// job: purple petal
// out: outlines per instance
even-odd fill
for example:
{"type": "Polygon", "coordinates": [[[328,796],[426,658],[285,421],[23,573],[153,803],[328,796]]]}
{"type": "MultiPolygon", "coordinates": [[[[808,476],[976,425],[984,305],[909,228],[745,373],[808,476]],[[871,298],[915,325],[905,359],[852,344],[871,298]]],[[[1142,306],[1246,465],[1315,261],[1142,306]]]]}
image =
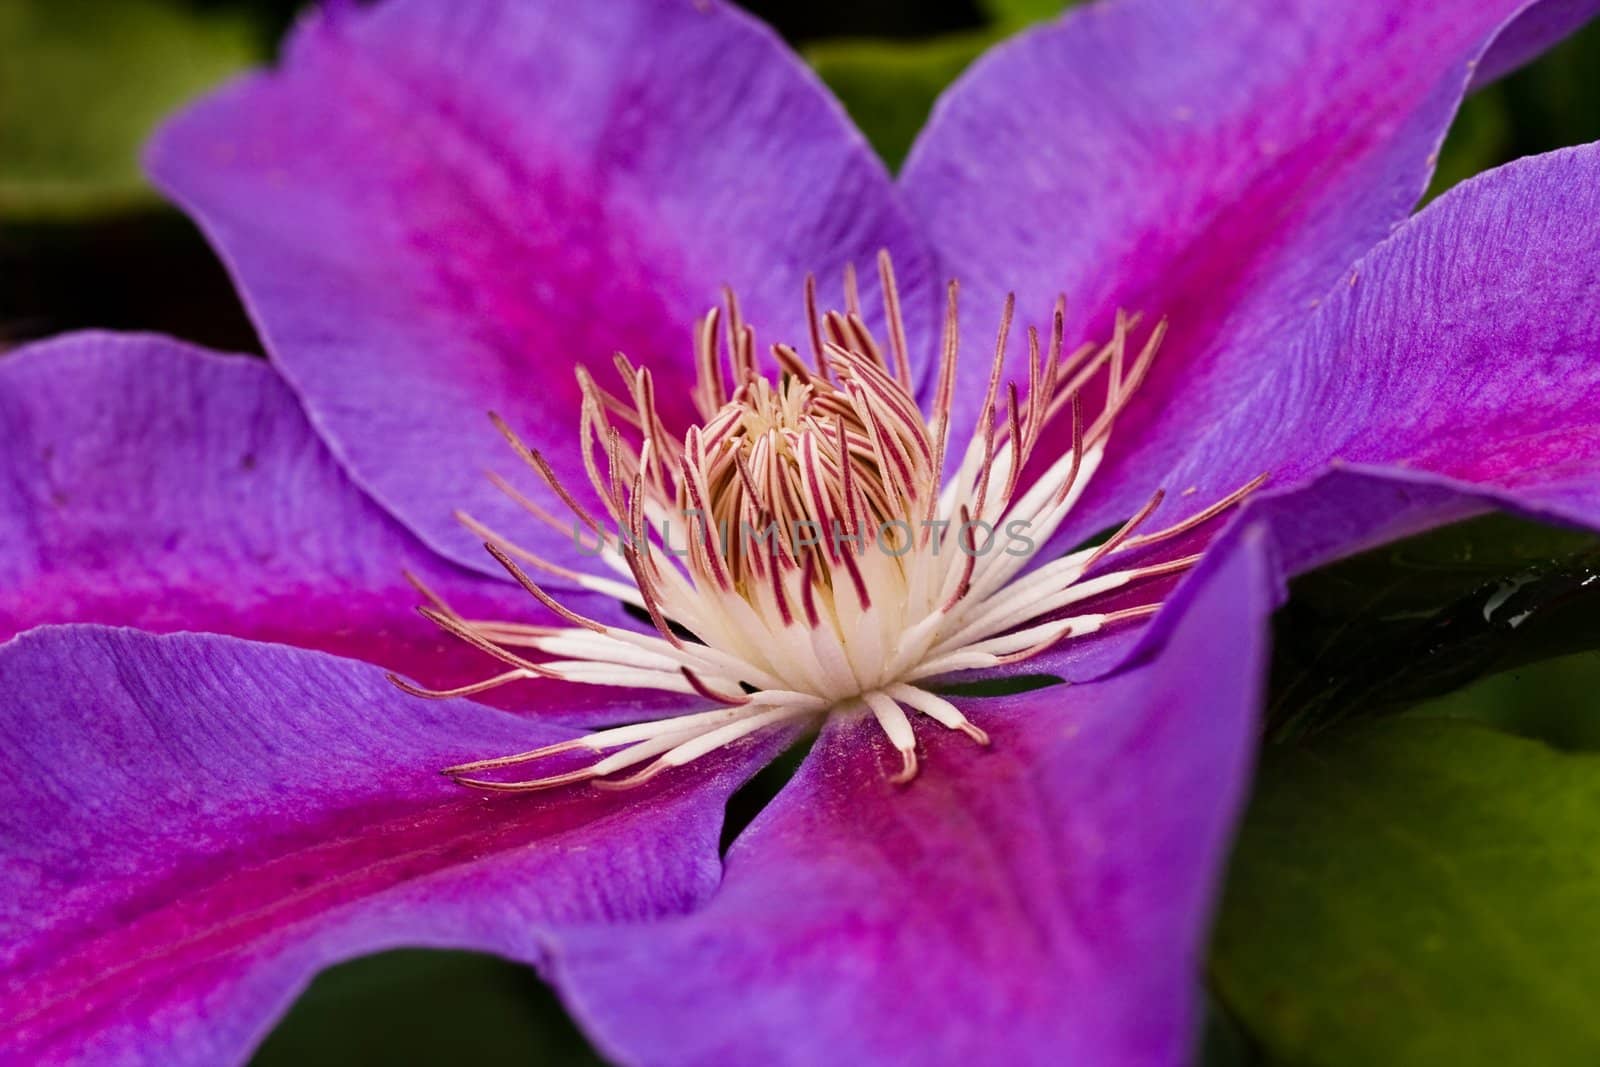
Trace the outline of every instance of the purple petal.
{"type": "Polygon", "coordinates": [[[551,960],[577,1014],[613,1056],[656,1063],[994,1063],[1177,1064],[1185,1061],[1193,1039],[1200,959],[1229,828],[1241,803],[1253,745],[1271,594],[1259,538],[1248,537],[1242,550],[1214,557],[1202,589],[1154,662],[1111,680],[967,704],[970,715],[994,737],[991,751],[939,728],[920,728],[925,754],[921,776],[904,788],[884,780],[898,764],[874,726],[864,722],[831,724],[791,784],[732,848],[722,888],[703,910],[646,926],[631,938],[563,936],[551,960]]]}
{"type": "MultiPolygon", "coordinates": [[[[1507,18],[1524,9],[1492,57],[1499,70],[1530,55],[1595,11],[1595,0],[1524,5],[1522,0],[1460,0],[1415,4],[1338,0],[1174,4],[1156,0],[1094,4],[991,52],[946,95],[906,165],[902,186],[950,270],[959,276],[981,340],[1005,290],[1016,289],[1023,321],[1044,323],[1056,292],[1068,294],[1071,335],[1103,335],[1118,307],[1168,321],[1170,332],[1149,381],[1118,427],[1110,454],[1066,539],[1075,539],[1133,513],[1192,442],[1284,358],[1284,341],[1347,267],[1407,216],[1428,182],[1439,144],[1478,59],[1507,18]]],[[[968,359],[968,374],[982,374],[981,360],[968,359]]]]}
{"type": "MultiPolygon", "coordinates": [[[[571,536],[529,523],[483,480],[484,467],[514,471],[516,461],[484,416],[494,408],[547,454],[563,478],[583,490],[575,365],[615,383],[614,351],[650,366],[669,425],[687,418],[692,326],[730,283],[765,341],[806,342],[801,287],[810,271],[832,292],[847,261],[869,270],[880,247],[894,252],[915,334],[926,337],[937,303],[928,258],[897,205],[889,177],[834,101],[771,32],[716,0],[610,0],[606,3],[395,0],[366,13],[346,9],[308,21],[291,39],[282,69],[233,84],[170,123],[149,153],[154,179],[197,219],[229,264],[270,350],[333,449],[363,487],[434,547],[473,568],[483,555],[451,517],[458,506],[512,529],[548,556],[572,559],[571,536]]],[[[564,514],[542,485],[529,490],[564,514]]]]}
{"type": "Polygon", "coordinates": [[[1305,484],[1263,494],[1249,506],[1248,521],[1268,526],[1278,547],[1277,556],[1285,574],[1299,573],[1337,559],[1501,506],[1546,521],[1571,522],[1571,516],[1558,507],[1529,506],[1511,495],[1422,472],[1390,467],[1373,467],[1339,464],[1305,484]]]}
{"type": "Polygon", "coordinates": [[[454,786],[436,772],[446,764],[550,741],[551,731],[466,702],[431,703],[402,696],[374,668],[317,653],[203,635],[156,636],[95,627],[52,627],[25,634],[0,648],[0,967],[0,1045],[15,1062],[134,1062],[214,1064],[242,1060],[315,972],[344,958],[403,945],[466,947],[537,963],[547,937],[574,924],[631,922],[690,909],[711,893],[718,879],[717,841],[725,797],[771,750],[765,741],[737,749],[705,773],[682,772],[658,789],[620,795],[580,789],[534,796],[490,797],[454,786]]]}
{"type": "Polygon", "coordinates": [[[1536,0],[1526,3],[1520,13],[1500,31],[1473,71],[1472,88],[1481,87],[1509,73],[1534,58],[1553,43],[1574,32],[1593,17],[1596,9],[1593,0],[1536,0]]]}
{"type": "MultiPolygon", "coordinates": [[[[83,334],[43,342],[0,359],[0,640],[43,622],[91,622],[132,626],[153,631],[210,631],[327,650],[390,667],[431,685],[450,686],[489,677],[504,668],[416,615],[421,596],[403,578],[408,569],[467,615],[548,622],[534,599],[507,583],[490,581],[440,559],[353,485],[315,436],[290,392],[265,362],[214,354],[160,337],[83,334]]],[[[520,683],[501,692],[517,706],[590,707],[616,700],[616,691],[542,683],[520,683]]],[[[609,605],[583,602],[579,610],[610,611],[609,605]]]]}
{"type": "Polygon", "coordinates": [[[1437,201],[1359,263],[1319,307],[1306,333],[1284,352],[1282,367],[1195,449],[1168,484],[1201,486],[1198,498],[1250,471],[1270,470],[1283,499],[1263,498],[1258,507],[1273,511],[1287,566],[1302,568],[1373,542],[1459,515],[1469,496],[1563,521],[1600,525],[1600,233],[1600,146],[1586,146],[1517,161],[1474,179],[1437,201]],[[1322,479],[1308,496],[1294,492],[1333,462],[1350,470],[1322,479]],[[1318,511],[1346,512],[1338,521],[1318,511]]]}

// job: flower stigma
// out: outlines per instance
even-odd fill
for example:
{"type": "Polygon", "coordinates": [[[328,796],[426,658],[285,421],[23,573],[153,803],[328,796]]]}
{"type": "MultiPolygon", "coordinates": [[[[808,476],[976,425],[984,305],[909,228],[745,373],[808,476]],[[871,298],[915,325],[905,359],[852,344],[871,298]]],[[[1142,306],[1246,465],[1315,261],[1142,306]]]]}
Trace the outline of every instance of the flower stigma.
{"type": "Polygon", "coordinates": [[[600,730],[531,751],[453,766],[444,772],[463,785],[493,791],[537,790],[586,781],[609,787],[635,786],[766,728],[837,715],[871,715],[900,759],[891,781],[908,783],[919,770],[913,714],[987,745],[989,736],[929,683],[950,674],[1017,664],[1063,642],[1150,617],[1160,601],[1095,609],[1108,595],[1191,568],[1197,553],[1149,562],[1143,548],[1173,542],[1236,505],[1265,480],[1265,474],[1171,527],[1138,532],[1163,499],[1161,491],[1102,543],[1030,567],[1075,507],[1099,467],[1115,423],[1145,379],[1166,331],[1159,323],[1136,345],[1137,316],[1118,314],[1109,340],[1063,351],[1064,298],[1057,298],[1048,339],[1029,327],[1026,388],[1001,380],[1016,301],[1007,297],[977,425],[949,479],[945,479],[957,356],[957,286],[948,287],[937,377],[926,412],[918,407],[900,299],[889,256],[877,260],[888,342],[882,345],[865,323],[854,273],[846,269],[844,310],[819,314],[814,279],[805,288],[811,359],[786,343],[771,346],[776,380],[758,368],[755,335],[731,292],[699,321],[695,334],[697,424],[676,435],[660,419],[651,372],[616,355],[622,389],[607,391],[580,367],[582,457],[601,513],[582,503],[541,454],[494,414],[496,427],[574,517],[570,526],[495,475],[495,484],[535,516],[572,534],[584,552],[614,572],[590,575],[539,557],[466,514],[458,516],[520,585],[562,621],[557,626],[464,618],[420,583],[425,617],[508,667],[490,679],[451,689],[424,689],[391,675],[403,690],[427,698],[470,696],[519,680],[537,679],[682,692],[716,705],[711,710],[600,730]],[[597,621],[572,611],[533,579],[529,568],[634,606],[653,624],[653,633],[597,621]],[[585,757],[572,769],[505,780],[486,774],[563,757],[585,757]],[[1070,449],[1047,456],[1038,446],[1052,423],[1070,429],[1070,449]],[[1118,566],[1132,552],[1147,561],[1118,566]]]}

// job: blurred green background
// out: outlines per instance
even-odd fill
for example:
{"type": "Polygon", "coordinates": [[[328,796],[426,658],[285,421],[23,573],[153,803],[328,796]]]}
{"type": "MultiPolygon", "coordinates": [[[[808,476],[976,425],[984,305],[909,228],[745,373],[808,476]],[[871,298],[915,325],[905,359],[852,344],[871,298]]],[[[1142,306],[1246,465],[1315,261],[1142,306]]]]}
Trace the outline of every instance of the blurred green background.
{"type": "MultiPolygon", "coordinates": [[[[1600,1036],[1591,1020],[1600,967],[1600,540],[1493,515],[1350,560],[1299,580],[1277,620],[1268,725],[1258,787],[1233,858],[1210,965],[1211,1011],[1201,1056],[1208,1065],[1600,1064],[1600,1036]]],[[[267,61],[298,6],[293,0],[0,0],[0,346],[84,326],[160,330],[229,350],[260,350],[222,270],[194,229],[147,188],[136,165],[139,146],[158,117],[237,70],[267,61]]],[[[260,1052],[258,1063],[597,1062],[550,992],[526,969],[472,954],[403,951],[344,964],[318,979],[260,1052]]],[[[752,0],[746,5],[789,38],[836,91],[891,166],[898,164],[936,95],[987,45],[1061,9],[1055,0],[752,0]]],[[[1600,29],[1589,28],[1527,69],[1469,99],[1449,139],[1431,193],[1517,156],[1600,139],[1600,29]]],[[[736,796],[730,817],[737,828],[783,782],[781,767],[736,796]]]]}

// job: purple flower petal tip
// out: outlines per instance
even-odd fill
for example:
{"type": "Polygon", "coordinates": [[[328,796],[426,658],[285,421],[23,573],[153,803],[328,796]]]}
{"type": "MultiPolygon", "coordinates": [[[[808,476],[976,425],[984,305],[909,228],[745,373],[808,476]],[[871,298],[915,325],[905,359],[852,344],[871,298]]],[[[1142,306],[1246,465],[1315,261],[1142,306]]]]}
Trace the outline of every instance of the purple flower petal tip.
{"type": "MultiPolygon", "coordinates": [[[[1426,187],[1448,124],[1481,60],[1500,73],[1552,43],[1600,10],[1595,0],[1457,0],[1427,4],[1317,0],[1173,4],[1160,0],[1085,5],[993,49],[947,92],[909,157],[900,184],[946,265],[981,303],[1016,290],[1022,322],[1044,323],[1058,292],[1068,298],[1068,336],[1104,337],[1118,308],[1167,322],[1166,339],[1138,402],[1129,408],[1102,477],[1061,539],[1068,545],[1130,514],[1201,436],[1283,362],[1283,348],[1352,263],[1404,221],[1426,187]]],[[[982,367],[969,367],[966,416],[976,409],[982,367]]]]}
{"type": "MultiPolygon", "coordinates": [[[[413,581],[467,615],[537,620],[535,603],[508,581],[492,581],[440,559],[354,485],[314,433],[284,382],[261,360],[217,354],[158,336],[83,333],[26,346],[0,360],[0,640],[39,624],[81,622],[132,626],[155,632],[207,631],[318,649],[382,665],[431,686],[454,686],[485,678],[496,664],[417,615],[426,598],[413,581]]],[[[587,721],[637,711],[632,695],[554,684],[508,688],[497,696],[508,706],[587,721]]],[[[581,607],[607,618],[620,612],[590,596],[581,607]]]]}
{"type": "MultiPolygon", "coordinates": [[[[497,410],[575,484],[585,483],[577,444],[580,366],[611,382],[616,351],[652,368],[669,424],[687,426],[694,321],[731,285],[766,342],[806,338],[801,292],[808,272],[834,291],[848,262],[868,271],[880,247],[894,252],[914,330],[927,335],[937,303],[930,259],[877,159],[815,77],[770,31],[725,4],[672,0],[611,0],[605,4],[396,0],[371,10],[309,20],[290,42],[282,68],[232,85],[169,122],[150,150],[147,165],[155,181],[194,216],[229,265],[272,356],[351,475],[428,544],[468,567],[493,567],[453,516],[463,508],[497,529],[522,519],[483,475],[506,466],[508,452],[484,412],[497,410]]],[[[536,528],[532,547],[559,561],[576,559],[570,535],[536,528]]]]}

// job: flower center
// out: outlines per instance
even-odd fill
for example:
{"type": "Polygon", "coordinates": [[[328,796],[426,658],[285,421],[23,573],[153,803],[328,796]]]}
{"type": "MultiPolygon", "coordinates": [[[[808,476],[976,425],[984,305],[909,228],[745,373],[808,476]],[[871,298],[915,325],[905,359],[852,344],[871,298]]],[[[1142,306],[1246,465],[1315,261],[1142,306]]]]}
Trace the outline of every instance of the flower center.
{"type": "MultiPolygon", "coordinates": [[[[517,680],[541,678],[692,693],[719,706],[712,710],[599,731],[560,744],[447,769],[462,784],[493,790],[530,790],[589,780],[616,787],[637,784],[765,728],[831,714],[871,714],[901,759],[897,782],[917,774],[913,712],[986,745],[989,737],[930,685],[934,678],[1023,661],[1061,642],[1152,615],[1160,603],[1094,610],[1110,593],[1188,569],[1196,555],[1150,561],[1150,547],[1173,542],[1234,505],[1263,482],[1265,475],[1173,527],[1137,534],[1162,493],[1101,544],[1034,565],[1036,554],[1061,527],[1098,467],[1115,423],[1148,371],[1165,331],[1159,324],[1135,347],[1136,318],[1119,314],[1110,340],[1064,351],[1064,300],[1058,300],[1047,340],[1030,327],[1026,389],[1000,383],[1015,303],[1008,297],[976,426],[951,477],[944,483],[957,358],[956,286],[949,287],[938,374],[927,413],[918,408],[893,268],[884,253],[878,267],[888,334],[885,348],[864,323],[853,273],[847,272],[845,310],[818,314],[814,283],[806,286],[811,359],[785,343],[772,346],[776,381],[757,368],[755,336],[730,292],[696,330],[698,424],[678,436],[662,425],[650,373],[617,356],[622,390],[607,391],[580,369],[584,465],[604,515],[584,506],[540,455],[495,416],[510,443],[575,517],[574,537],[618,577],[583,574],[538,557],[469,516],[461,517],[520,584],[568,624],[560,627],[465,619],[431,594],[425,615],[511,668],[488,680],[446,691],[399,686],[425,698],[471,695],[517,680]],[[601,623],[570,611],[531,578],[524,564],[634,605],[649,615],[654,634],[601,623]],[[572,769],[512,781],[481,775],[567,755],[588,756],[572,769]],[[1043,432],[1056,421],[1071,428],[1070,448],[1042,456],[1043,432]]],[[[497,483],[534,515],[561,527],[551,512],[497,478],[497,483]]]]}

